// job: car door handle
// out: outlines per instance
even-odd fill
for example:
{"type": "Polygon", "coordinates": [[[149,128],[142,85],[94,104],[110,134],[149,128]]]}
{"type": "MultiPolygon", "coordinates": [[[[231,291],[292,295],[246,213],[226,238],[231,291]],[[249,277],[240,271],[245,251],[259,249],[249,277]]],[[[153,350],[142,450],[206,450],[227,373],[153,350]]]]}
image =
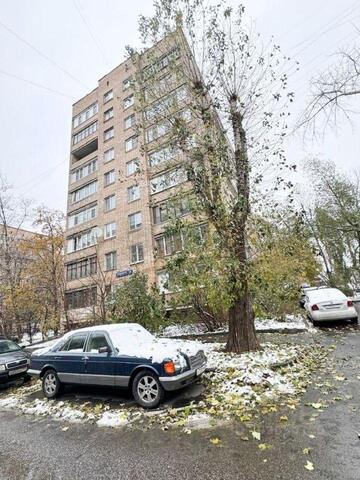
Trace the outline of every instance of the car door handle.
{"type": "Polygon", "coordinates": [[[54,358],[55,360],[59,360],[62,358],[59,356],[55,356],[54,358]]]}
{"type": "Polygon", "coordinates": [[[89,357],[87,356],[82,357],[83,360],[89,360],[89,357]]]}

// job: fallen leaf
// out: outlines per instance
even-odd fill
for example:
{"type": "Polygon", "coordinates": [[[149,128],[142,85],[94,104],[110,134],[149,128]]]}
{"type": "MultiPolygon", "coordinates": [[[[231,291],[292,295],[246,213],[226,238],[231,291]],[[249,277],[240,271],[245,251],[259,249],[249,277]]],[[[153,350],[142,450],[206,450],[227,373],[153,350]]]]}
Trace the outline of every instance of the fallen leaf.
{"type": "Polygon", "coordinates": [[[310,471],[313,471],[314,470],[314,466],[312,462],[308,461],[307,460],[306,466],[305,464],[304,468],[310,471]]]}
{"type": "Polygon", "coordinates": [[[245,436],[243,436],[239,438],[243,441],[249,441],[249,437],[245,436]]]}
{"type": "Polygon", "coordinates": [[[185,434],[190,435],[192,433],[191,429],[187,428],[184,428],[183,431],[185,434]]]}
{"type": "Polygon", "coordinates": [[[303,454],[308,455],[309,454],[311,449],[309,448],[304,448],[303,450],[303,454]]]}
{"type": "Polygon", "coordinates": [[[210,441],[211,444],[215,445],[219,445],[221,442],[221,440],[219,438],[215,437],[216,438],[211,438],[210,441]]]}
{"type": "Polygon", "coordinates": [[[317,437],[315,435],[311,434],[309,434],[308,437],[312,439],[315,439],[317,437]]]}
{"type": "Polygon", "coordinates": [[[251,432],[253,437],[254,439],[255,437],[255,439],[260,441],[261,437],[261,433],[259,432],[253,431],[251,432]]]}
{"type": "Polygon", "coordinates": [[[318,409],[322,408],[323,405],[320,403],[311,403],[311,405],[314,409],[318,409]]]}
{"type": "Polygon", "coordinates": [[[69,429],[69,427],[63,427],[61,430],[64,432],[68,431],[69,429]]]}
{"type": "Polygon", "coordinates": [[[261,450],[266,450],[272,448],[272,446],[270,444],[262,443],[258,445],[258,448],[261,450]]]}
{"type": "Polygon", "coordinates": [[[334,376],[335,380],[340,381],[344,381],[345,379],[345,377],[340,375],[336,375],[334,376]]]}
{"type": "Polygon", "coordinates": [[[283,422],[287,422],[288,421],[288,417],[285,415],[284,415],[280,417],[280,421],[283,422]]]}

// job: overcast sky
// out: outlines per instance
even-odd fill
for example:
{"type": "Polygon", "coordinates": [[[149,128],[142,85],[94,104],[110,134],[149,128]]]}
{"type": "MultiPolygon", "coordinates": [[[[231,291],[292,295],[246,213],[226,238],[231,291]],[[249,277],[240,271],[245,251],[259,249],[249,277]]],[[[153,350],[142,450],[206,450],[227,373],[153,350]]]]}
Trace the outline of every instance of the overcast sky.
{"type": "MultiPolygon", "coordinates": [[[[137,45],[137,22],[140,14],[151,14],[152,0],[61,0],[0,0],[0,93],[1,99],[0,118],[1,146],[0,171],[16,189],[17,194],[36,199],[36,203],[64,210],[66,206],[67,173],[69,153],[72,103],[97,86],[97,80],[123,60],[126,44],[137,45]],[[6,27],[47,56],[48,61],[8,31],[6,27]],[[42,85],[50,91],[35,85],[42,85]]],[[[297,97],[294,115],[303,108],[308,91],[310,78],[335,60],[332,54],[341,47],[353,45],[358,36],[355,26],[360,27],[360,1],[346,0],[255,0],[244,2],[260,33],[266,38],[274,35],[284,52],[298,60],[302,69],[289,79],[297,97]]],[[[355,168],[360,168],[360,135],[357,126],[343,122],[339,133],[329,132],[324,138],[313,143],[304,145],[300,137],[293,137],[287,141],[287,157],[300,164],[305,157],[315,154],[335,161],[342,170],[350,172],[355,168]]],[[[234,6],[238,1],[232,0],[234,6]]]]}

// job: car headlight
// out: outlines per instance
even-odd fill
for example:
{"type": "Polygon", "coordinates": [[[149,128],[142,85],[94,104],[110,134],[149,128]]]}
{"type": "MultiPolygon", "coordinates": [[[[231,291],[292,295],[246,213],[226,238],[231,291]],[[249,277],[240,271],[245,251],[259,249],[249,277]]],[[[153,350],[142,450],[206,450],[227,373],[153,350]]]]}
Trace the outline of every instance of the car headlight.
{"type": "Polygon", "coordinates": [[[7,370],[6,369],[5,364],[0,364],[0,372],[7,370]]]}
{"type": "Polygon", "coordinates": [[[179,356],[175,358],[173,362],[175,366],[175,370],[177,371],[186,369],[187,367],[187,363],[185,357],[181,354],[179,354],[179,356]]]}

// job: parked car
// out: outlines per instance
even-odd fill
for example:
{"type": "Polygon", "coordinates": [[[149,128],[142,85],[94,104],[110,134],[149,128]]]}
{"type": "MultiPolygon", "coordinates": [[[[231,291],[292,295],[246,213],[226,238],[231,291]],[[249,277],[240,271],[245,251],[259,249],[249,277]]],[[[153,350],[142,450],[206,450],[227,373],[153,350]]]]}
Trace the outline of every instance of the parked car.
{"type": "Polygon", "coordinates": [[[358,316],[352,301],[341,291],[335,288],[321,288],[317,289],[306,289],[305,292],[305,304],[304,304],[308,317],[313,321],[314,325],[320,322],[332,321],[333,320],[350,320],[354,323],[358,323],[358,316]]]}
{"type": "Polygon", "coordinates": [[[51,346],[34,352],[31,357],[29,374],[41,378],[44,395],[48,398],[54,398],[59,395],[64,384],[81,384],[125,387],[130,388],[137,403],[146,408],[155,408],[163,400],[165,391],[178,390],[192,383],[206,370],[206,359],[204,352],[191,344],[172,340],[158,339],[140,325],[128,323],[98,326],[80,329],[68,333],[51,346]]]}
{"type": "Polygon", "coordinates": [[[29,366],[29,354],[23,351],[21,347],[11,340],[4,337],[0,337],[0,384],[8,383],[17,379],[26,377],[29,366]]]}

